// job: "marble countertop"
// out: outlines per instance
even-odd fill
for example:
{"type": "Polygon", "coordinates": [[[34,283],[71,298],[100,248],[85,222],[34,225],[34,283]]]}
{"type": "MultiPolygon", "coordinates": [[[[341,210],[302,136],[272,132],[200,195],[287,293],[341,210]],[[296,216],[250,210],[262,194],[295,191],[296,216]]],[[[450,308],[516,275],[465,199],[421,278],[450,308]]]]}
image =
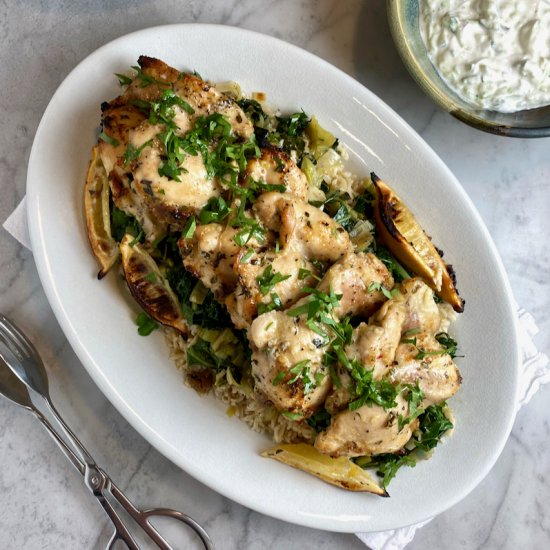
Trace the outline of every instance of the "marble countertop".
{"type": "MultiPolygon", "coordinates": [[[[476,204],[495,241],[508,272],[517,301],[534,315],[541,330],[535,341],[541,350],[550,353],[550,250],[547,239],[550,234],[550,139],[526,140],[498,138],[467,127],[435,107],[418,89],[401,64],[390,37],[383,0],[246,1],[107,1],[29,0],[20,3],[9,0],[0,3],[0,72],[2,83],[0,153],[0,222],[4,221],[25,194],[26,167],[33,137],[45,107],[58,85],[77,63],[104,43],[134,30],[169,23],[203,22],[233,25],[276,36],[319,55],[354,77],[381,97],[420,133],[452,170],[476,204]]],[[[190,513],[205,525],[220,549],[282,548],[365,548],[353,535],[329,533],[288,524],[253,512],[213,492],[174,466],[138,435],[100,393],[66,342],[43,293],[31,254],[0,228],[0,310],[12,317],[33,336],[50,368],[53,399],[96,458],[135,502],[174,507],[190,513]]],[[[419,531],[408,548],[485,549],[550,548],[550,469],[548,404],[550,387],[543,387],[517,417],[511,437],[493,470],[467,498],[419,531]]],[[[2,425],[0,429],[0,518],[1,548],[102,549],[110,534],[108,524],[79,477],[31,415],[0,398],[2,425]]]]}

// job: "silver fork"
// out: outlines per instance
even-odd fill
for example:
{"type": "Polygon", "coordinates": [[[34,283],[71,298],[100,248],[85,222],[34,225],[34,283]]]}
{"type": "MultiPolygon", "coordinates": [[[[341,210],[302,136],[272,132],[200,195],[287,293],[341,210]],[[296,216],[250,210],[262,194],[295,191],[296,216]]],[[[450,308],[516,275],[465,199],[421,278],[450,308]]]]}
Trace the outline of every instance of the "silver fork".
{"type": "Polygon", "coordinates": [[[213,546],[210,538],[204,529],[192,518],[176,510],[161,508],[140,511],[132,503],[96,463],[89,453],[56,410],[50,398],[47,373],[40,357],[34,346],[17,326],[5,316],[0,313],[0,393],[15,403],[32,412],[42,424],[77,470],[83,475],[85,483],[99,502],[114,525],[115,531],[106,548],[112,549],[118,540],[123,541],[130,550],[140,550],[128,527],[127,527],[107,497],[113,497],[125,510],[158,547],[164,550],[173,550],[165,539],[150,523],[151,517],[169,517],[184,523],[194,530],[207,550],[211,550],[213,546]],[[33,403],[28,389],[32,390],[43,398],[74,450],[67,443],[60,434],[33,403]]]}

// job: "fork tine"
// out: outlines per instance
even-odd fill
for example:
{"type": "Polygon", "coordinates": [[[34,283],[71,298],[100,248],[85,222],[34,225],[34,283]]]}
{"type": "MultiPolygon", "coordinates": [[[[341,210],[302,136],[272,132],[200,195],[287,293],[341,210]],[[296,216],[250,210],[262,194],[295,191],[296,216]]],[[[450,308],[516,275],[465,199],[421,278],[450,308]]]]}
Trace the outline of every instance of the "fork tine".
{"type": "Polygon", "coordinates": [[[3,330],[2,331],[3,327],[0,327],[0,342],[3,343],[10,353],[11,353],[19,360],[21,360],[29,356],[20,348],[7,331],[3,330]]]}
{"type": "Polygon", "coordinates": [[[47,374],[42,360],[36,349],[33,345],[15,324],[4,315],[0,314],[0,342],[5,344],[4,348],[18,359],[15,362],[7,360],[7,364],[23,383],[44,397],[50,405],[47,374]]]}
{"type": "Polygon", "coordinates": [[[13,346],[15,346],[20,355],[36,359],[40,359],[33,345],[11,320],[2,314],[0,314],[0,335],[4,336],[4,343],[13,350],[13,346]]]}

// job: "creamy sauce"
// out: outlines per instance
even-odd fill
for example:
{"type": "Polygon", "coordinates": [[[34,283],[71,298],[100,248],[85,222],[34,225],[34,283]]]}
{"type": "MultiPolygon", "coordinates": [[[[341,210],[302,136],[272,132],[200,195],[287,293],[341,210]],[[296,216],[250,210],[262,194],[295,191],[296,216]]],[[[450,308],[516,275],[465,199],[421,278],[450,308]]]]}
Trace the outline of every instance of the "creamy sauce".
{"type": "Polygon", "coordinates": [[[421,0],[420,21],[421,33],[432,62],[449,87],[465,100],[477,107],[505,112],[514,112],[550,104],[550,0],[421,0]]]}

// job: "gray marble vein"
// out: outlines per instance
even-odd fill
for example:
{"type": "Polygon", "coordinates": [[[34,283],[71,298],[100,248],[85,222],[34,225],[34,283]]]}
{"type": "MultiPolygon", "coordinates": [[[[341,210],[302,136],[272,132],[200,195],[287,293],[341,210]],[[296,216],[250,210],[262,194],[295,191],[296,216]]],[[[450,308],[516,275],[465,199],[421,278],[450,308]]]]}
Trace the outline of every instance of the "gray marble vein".
{"type": "MultiPolygon", "coordinates": [[[[24,194],[27,163],[32,141],[42,114],[57,86],[76,64],[104,43],[131,31],[168,23],[201,22],[229,24],[276,36],[311,51],[344,70],[381,97],[416,129],[450,167],[476,204],[502,256],[518,303],[533,313],[541,330],[536,340],[539,349],[550,352],[550,154],[550,140],[503,139],[473,130],[440,111],[422,94],[404,68],[390,39],[383,0],[313,0],[131,1],[4,0],[0,2],[1,131],[0,136],[0,222],[4,221],[24,194]]],[[[221,549],[358,549],[364,547],[353,535],[327,533],[284,523],[249,510],[213,492],[174,466],[139,436],[100,393],[72,352],[55,320],[40,285],[31,254],[0,229],[0,310],[14,317],[33,337],[50,368],[54,400],[97,460],[138,504],[171,506],[192,514],[206,526],[221,549]]],[[[550,492],[549,413],[550,387],[544,387],[518,415],[512,435],[494,469],[469,496],[418,532],[410,549],[542,549],[550,547],[550,492]]],[[[77,474],[31,415],[0,399],[0,507],[0,549],[89,549],[103,548],[110,535],[108,524],[77,474]]],[[[185,534],[184,547],[193,548],[193,540],[185,534]]]]}

